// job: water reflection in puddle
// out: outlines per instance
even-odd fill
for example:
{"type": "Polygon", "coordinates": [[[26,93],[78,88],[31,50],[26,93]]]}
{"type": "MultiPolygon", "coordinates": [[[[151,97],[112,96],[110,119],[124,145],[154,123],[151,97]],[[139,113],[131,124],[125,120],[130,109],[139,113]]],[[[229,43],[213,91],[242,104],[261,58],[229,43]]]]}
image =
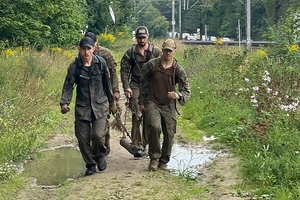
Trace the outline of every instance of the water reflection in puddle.
{"type": "Polygon", "coordinates": [[[36,183],[32,183],[32,185],[45,185],[49,186],[58,185],[70,178],[74,178],[79,176],[84,169],[85,164],[84,164],[83,160],[79,151],[69,146],[64,146],[66,147],[61,147],[53,149],[43,151],[39,152],[38,156],[35,160],[28,162],[24,164],[24,169],[23,174],[28,177],[32,179],[36,180],[36,183]]]}
{"type": "Polygon", "coordinates": [[[195,146],[182,146],[178,144],[174,144],[172,150],[172,155],[169,163],[168,164],[168,168],[173,174],[185,176],[189,176],[189,178],[196,178],[198,175],[199,168],[206,163],[213,160],[220,152],[215,151],[195,146]]]}

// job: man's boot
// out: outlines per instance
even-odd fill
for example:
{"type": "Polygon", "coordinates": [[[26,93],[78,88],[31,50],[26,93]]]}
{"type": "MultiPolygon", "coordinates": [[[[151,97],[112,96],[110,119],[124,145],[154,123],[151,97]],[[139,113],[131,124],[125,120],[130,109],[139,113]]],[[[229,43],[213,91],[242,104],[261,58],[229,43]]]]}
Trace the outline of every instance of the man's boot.
{"type": "Polygon", "coordinates": [[[149,164],[148,169],[151,171],[156,171],[158,166],[157,167],[158,164],[157,159],[151,159],[150,163],[149,164]]]}

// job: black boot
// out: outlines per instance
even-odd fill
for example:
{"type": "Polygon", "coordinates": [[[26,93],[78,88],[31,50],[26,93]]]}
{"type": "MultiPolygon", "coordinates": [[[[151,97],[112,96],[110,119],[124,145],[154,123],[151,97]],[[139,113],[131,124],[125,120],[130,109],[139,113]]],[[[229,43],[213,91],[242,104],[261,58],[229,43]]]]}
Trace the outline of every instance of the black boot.
{"type": "Polygon", "coordinates": [[[85,173],[86,176],[91,175],[95,173],[96,173],[96,169],[94,164],[93,166],[87,167],[87,169],[85,173]]]}
{"type": "Polygon", "coordinates": [[[107,167],[106,157],[104,156],[100,156],[98,159],[97,164],[98,162],[97,166],[99,171],[104,171],[107,167]]]}

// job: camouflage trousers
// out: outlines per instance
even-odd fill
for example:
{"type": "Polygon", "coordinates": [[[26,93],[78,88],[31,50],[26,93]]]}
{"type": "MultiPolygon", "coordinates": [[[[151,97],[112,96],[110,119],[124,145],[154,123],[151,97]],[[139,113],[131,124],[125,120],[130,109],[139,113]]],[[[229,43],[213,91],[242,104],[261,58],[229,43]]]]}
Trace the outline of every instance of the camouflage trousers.
{"type": "Polygon", "coordinates": [[[158,105],[152,101],[148,101],[145,105],[146,110],[145,115],[145,120],[147,125],[145,127],[145,133],[148,139],[149,145],[149,155],[150,159],[155,159],[161,161],[159,162],[168,163],[170,160],[170,158],[174,141],[174,135],[176,132],[176,123],[177,125],[176,117],[175,104],[176,103],[172,102],[168,105],[158,105]],[[162,146],[161,143],[161,132],[163,136],[162,141],[162,146]]]}
{"type": "Polygon", "coordinates": [[[129,104],[130,108],[132,111],[132,123],[131,134],[132,144],[136,146],[138,148],[145,148],[147,144],[148,144],[147,139],[144,135],[144,120],[141,112],[140,112],[138,103],[139,89],[138,85],[135,83],[131,83],[130,87],[133,92],[133,96],[129,99],[129,104]]]}

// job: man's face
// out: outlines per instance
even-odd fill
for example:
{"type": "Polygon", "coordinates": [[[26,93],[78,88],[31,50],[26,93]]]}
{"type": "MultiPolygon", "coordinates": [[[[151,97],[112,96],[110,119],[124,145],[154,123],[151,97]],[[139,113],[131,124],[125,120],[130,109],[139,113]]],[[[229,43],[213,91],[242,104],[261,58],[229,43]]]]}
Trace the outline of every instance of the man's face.
{"type": "Polygon", "coordinates": [[[163,49],[162,52],[163,52],[163,56],[164,60],[168,61],[173,59],[175,51],[174,49],[173,51],[169,49],[163,49]]]}
{"type": "Polygon", "coordinates": [[[88,61],[92,58],[92,55],[94,51],[94,46],[93,48],[85,47],[78,47],[79,53],[81,57],[83,60],[83,61],[87,62],[88,61]]]}
{"type": "Polygon", "coordinates": [[[148,37],[136,37],[138,45],[142,47],[144,47],[146,44],[148,40],[148,37]]]}

